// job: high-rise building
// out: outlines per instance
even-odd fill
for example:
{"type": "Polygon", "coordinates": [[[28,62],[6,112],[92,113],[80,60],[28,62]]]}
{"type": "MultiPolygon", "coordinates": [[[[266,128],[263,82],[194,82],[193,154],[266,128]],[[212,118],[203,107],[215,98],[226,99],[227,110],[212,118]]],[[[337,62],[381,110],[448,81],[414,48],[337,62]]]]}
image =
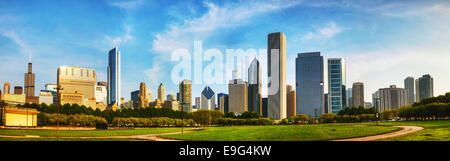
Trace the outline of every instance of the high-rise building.
{"type": "Polygon", "coordinates": [[[319,116],[325,112],[324,97],[324,67],[323,56],[320,55],[320,52],[309,52],[307,53],[298,53],[296,60],[296,114],[305,114],[311,117],[315,116],[316,111],[319,116]]]}
{"type": "Polygon", "coordinates": [[[147,88],[145,82],[141,82],[140,84],[140,88],[138,96],[138,100],[137,107],[141,108],[145,108],[149,106],[149,103],[150,99],[146,96],[148,96],[147,93],[147,88]]]}
{"type": "Polygon", "coordinates": [[[432,77],[428,74],[426,74],[416,80],[416,94],[418,98],[416,101],[419,102],[423,100],[424,99],[429,98],[434,96],[434,89],[433,77],[432,77]]]}
{"type": "Polygon", "coordinates": [[[28,65],[28,72],[24,74],[25,82],[24,80],[25,86],[24,84],[25,92],[26,96],[35,96],[35,75],[36,74],[32,73],[32,67],[31,56],[28,65]]]}
{"type": "Polygon", "coordinates": [[[391,85],[390,88],[385,88],[379,89],[380,104],[380,108],[376,110],[378,110],[378,112],[381,112],[388,109],[395,109],[406,105],[406,101],[407,97],[406,91],[402,88],[398,88],[394,85],[391,85]]]}
{"type": "Polygon", "coordinates": [[[201,105],[198,109],[211,110],[215,110],[215,94],[213,90],[208,86],[206,86],[202,92],[200,97],[201,105]]]}
{"type": "Polygon", "coordinates": [[[355,82],[354,84],[353,82],[352,95],[353,107],[363,107],[365,106],[364,95],[364,84],[361,82],[355,82]]]}
{"type": "Polygon", "coordinates": [[[347,107],[354,107],[353,102],[353,96],[352,92],[353,94],[353,90],[352,88],[348,88],[346,92],[347,92],[346,98],[347,97],[346,101],[347,103],[347,107]]]}
{"type": "Polygon", "coordinates": [[[202,105],[200,104],[202,103],[200,99],[200,97],[195,97],[195,106],[197,110],[200,110],[202,105]]]}
{"type": "Polygon", "coordinates": [[[57,86],[61,87],[60,94],[60,103],[63,105],[67,103],[72,104],[84,105],[87,107],[96,108],[95,86],[97,82],[97,77],[94,69],[83,68],[77,67],[71,67],[59,66],[57,73],[57,86]]]}
{"type": "Polygon", "coordinates": [[[377,91],[373,93],[372,96],[372,106],[375,107],[376,107],[377,111],[381,111],[379,110],[380,106],[380,102],[379,91],[377,91]]]}
{"type": "Polygon", "coordinates": [[[240,114],[246,111],[248,111],[248,91],[247,82],[246,82],[241,79],[236,79],[234,80],[230,80],[228,85],[229,97],[229,112],[231,112],[240,114]]]}
{"type": "Polygon", "coordinates": [[[166,97],[165,93],[165,89],[163,84],[161,82],[158,88],[158,99],[162,101],[160,102],[164,102],[166,97]]]}
{"type": "Polygon", "coordinates": [[[23,93],[23,89],[22,86],[15,86],[14,89],[14,94],[22,94],[23,93]]]}
{"type": "Polygon", "coordinates": [[[217,93],[218,106],[219,110],[223,112],[229,112],[228,105],[228,95],[224,93],[219,93],[218,95],[217,93]]]}
{"type": "Polygon", "coordinates": [[[339,111],[345,109],[347,104],[346,99],[347,99],[346,94],[346,66],[345,59],[343,58],[329,58],[328,61],[328,100],[328,112],[337,114],[339,111]]]}
{"type": "Polygon", "coordinates": [[[97,84],[95,87],[95,94],[96,102],[100,102],[106,105],[107,103],[107,90],[106,86],[100,85],[102,84],[97,84]]]}
{"type": "Polygon", "coordinates": [[[107,71],[107,83],[108,81],[107,90],[108,94],[107,95],[107,106],[112,106],[115,102],[118,107],[121,103],[120,104],[121,92],[121,65],[120,52],[117,47],[115,47],[109,51],[109,55],[107,71]]]}
{"type": "Polygon", "coordinates": [[[293,90],[291,85],[287,85],[286,90],[287,88],[287,117],[291,117],[296,115],[296,99],[295,95],[296,95],[295,91],[293,90]]]}
{"type": "Polygon", "coordinates": [[[168,94],[167,97],[167,99],[165,100],[172,101],[177,101],[176,98],[176,96],[172,94],[168,94]]]}
{"type": "Polygon", "coordinates": [[[180,99],[181,104],[180,105],[180,110],[182,110],[186,112],[191,112],[192,110],[192,81],[190,80],[184,80],[180,83],[179,87],[180,99]]]}
{"type": "Polygon", "coordinates": [[[262,98],[262,116],[264,117],[268,117],[268,98],[266,97],[264,98],[262,98]]]}
{"type": "Polygon", "coordinates": [[[259,61],[255,58],[251,63],[248,69],[248,111],[253,111],[258,113],[258,114],[262,115],[262,110],[261,106],[262,102],[261,91],[261,71],[259,61]]]}
{"type": "Polygon", "coordinates": [[[328,93],[325,93],[324,96],[324,113],[329,113],[328,110],[329,109],[328,106],[328,93]]]}
{"type": "Polygon", "coordinates": [[[48,105],[55,103],[53,101],[53,96],[52,91],[48,90],[41,90],[40,93],[39,98],[39,102],[37,103],[41,104],[46,103],[44,104],[48,105]]]}
{"type": "Polygon", "coordinates": [[[55,83],[47,83],[49,84],[45,84],[45,89],[46,91],[50,91],[52,93],[53,97],[53,104],[55,104],[56,105],[58,100],[57,99],[57,91],[56,87],[57,89],[57,84],[55,83]]]}
{"type": "Polygon", "coordinates": [[[286,96],[286,36],[281,31],[276,33],[272,33],[268,35],[268,45],[267,49],[268,57],[268,103],[268,113],[269,117],[275,120],[285,119],[287,115],[286,107],[287,109],[286,96]]]}
{"type": "Polygon", "coordinates": [[[407,77],[404,81],[404,85],[405,89],[407,92],[407,105],[411,105],[415,102],[414,89],[414,78],[412,77],[407,77]]]}
{"type": "Polygon", "coordinates": [[[4,89],[3,87],[4,91],[3,89],[3,94],[10,94],[10,90],[11,86],[9,82],[5,82],[4,85],[4,89]]]}

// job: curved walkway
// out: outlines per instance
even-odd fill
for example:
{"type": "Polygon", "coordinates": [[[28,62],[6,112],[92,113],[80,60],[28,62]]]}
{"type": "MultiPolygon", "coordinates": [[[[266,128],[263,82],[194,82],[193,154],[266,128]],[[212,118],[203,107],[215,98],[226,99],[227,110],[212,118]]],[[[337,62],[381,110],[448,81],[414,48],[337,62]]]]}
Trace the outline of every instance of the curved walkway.
{"type": "Polygon", "coordinates": [[[370,141],[394,137],[411,133],[419,131],[423,129],[423,127],[415,126],[393,126],[400,128],[400,130],[388,133],[377,135],[354,138],[342,139],[334,140],[330,140],[333,141],[370,141]]]}
{"type": "MultiPolygon", "coordinates": [[[[172,139],[162,138],[158,136],[164,135],[179,134],[182,132],[172,132],[170,133],[151,134],[145,135],[141,135],[121,136],[102,136],[82,137],[58,137],[61,138],[69,138],[88,139],[136,139],[143,140],[162,141],[181,141],[183,140],[178,140],[172,139]]],[[[0,137],[7,138],[40,138],[39,136],[31,135],[20,136],[12,135],[0,135],[0,137]]],[[[186,133],[203,130],[204,129],[192,129],[194,130],[184,131],[184,133],[186,133]]],[[[57,138],[55,137],[41,137],[44,138],[57,138]]]]}

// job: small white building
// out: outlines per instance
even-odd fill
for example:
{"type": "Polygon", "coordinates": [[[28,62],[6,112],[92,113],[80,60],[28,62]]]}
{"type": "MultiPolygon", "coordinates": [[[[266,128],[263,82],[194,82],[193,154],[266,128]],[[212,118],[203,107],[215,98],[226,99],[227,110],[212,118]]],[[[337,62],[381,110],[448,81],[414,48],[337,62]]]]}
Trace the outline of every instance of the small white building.
{"type": "Polygon", "coordinates": [[[107,104],[107,91],[106,86],[98,85],[96,85],[95,88],[95,94],[96,102],[100,102],[105,104],[106,106],[107,104]]]}

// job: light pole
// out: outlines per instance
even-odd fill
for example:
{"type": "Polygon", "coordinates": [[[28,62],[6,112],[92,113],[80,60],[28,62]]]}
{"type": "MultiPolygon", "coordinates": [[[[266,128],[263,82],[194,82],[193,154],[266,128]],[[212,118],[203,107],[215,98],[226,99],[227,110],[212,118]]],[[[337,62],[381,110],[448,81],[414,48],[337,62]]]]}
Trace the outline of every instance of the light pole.
{"type": "Polygon", "coordinates": [[[57,140],[59,137],[59,130],[60,114],[60,103],[61,99],[60,98],[60,90],[64,89],[62,88],[58,85],[57,86],[55,89],[57,90],[57,140]]]}

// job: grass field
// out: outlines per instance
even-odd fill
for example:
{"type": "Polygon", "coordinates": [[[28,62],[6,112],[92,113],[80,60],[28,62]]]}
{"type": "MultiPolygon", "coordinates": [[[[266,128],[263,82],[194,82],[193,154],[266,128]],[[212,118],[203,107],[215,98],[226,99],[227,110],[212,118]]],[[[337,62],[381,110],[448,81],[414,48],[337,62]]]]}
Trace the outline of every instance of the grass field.
{"type": "MultiPolygon", "coordinates": [[[[88,136],[118,136],[135,135],[154,134],[165,133],[176,132],[181,131],[181,128],[137,128],[133,129],[128,129],[106,130],[61,130],[60,132],[60,136],[63,137],[67,137],[88,136]]],[[[27,135],[35,135],[43,137],[51,137],[56,136],[56,131],[54,130],[22,130],[4,129],[0,129],[0,135],[18,135],[22,136],[27,135]]],[[[193,128],[185,128],[185,130],[190,130],[193,128]]]]}
{"type": "Polygon", "coordinates": [[[128,139],[111,139],[107,138],[103,139],[88,139],[70,138],[58,138],[60,139],[52,138],[0,138],[0,141],[149,141],[151,140],[146,140],[128,139]]]}
{"type": "Polygon", "coordinates": [[[365,136],[396,131],[399,128],[384,126],[368,126],[364,125],[336,123],[336,124],[305,125],[297,125],[251,126],[214,127],[207,127],[205,130],[183,134],[167,135],[161,136],[166,138],[187,140],[196,141],[308,141],[327,140],[345,138],[365,136]]]}
{"type": "MultiPolygon", "coordinates": [[[[437,121],[415,121],[393,122],[381,122],[380,125],[404,125],[419,126],[424,127],[424,130],[419,131],[419,132],[408,134],[396,137],[383,139],[379,141],[450,141],[450,120],[439,120],[437,121]]],[[[365,123],[368,124],[374,124],[372,123],[365,123]]]]}

